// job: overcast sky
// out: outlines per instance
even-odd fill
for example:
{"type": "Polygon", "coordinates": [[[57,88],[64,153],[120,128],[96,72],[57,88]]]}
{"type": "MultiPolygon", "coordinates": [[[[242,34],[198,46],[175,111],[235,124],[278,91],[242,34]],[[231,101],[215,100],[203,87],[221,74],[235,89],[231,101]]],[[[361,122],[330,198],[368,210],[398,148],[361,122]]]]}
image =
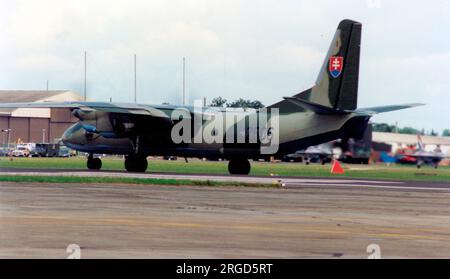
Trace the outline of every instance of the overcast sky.
{"type": "Polygon", "coordinates": [[[17,89],[30,90],[45,89],[47,79],[51,90],[68,89],[83,93],[83,52],[88,52],[88,97],[103,102],[112,97],[114,102],[133,102],[133,54],[137,53],[138,87],[138,102],[156,104],[164,102],[181,104],[182,78],[182,56],[187,58],[187,95],[189,103],[206,96],[208,100],[221,95],[230,101],[240,97],[260,100],[267,105],[312,86],[339,21],[347,17],[363,23],[363,35],[359,95],[359,107],[416,102],[427,103],[425,107],[385,114],[374,118],[376,122],[398,123],[402,126],[441,130],[450,126],[450,2],[445,0],[423,1],[374,0],[310,1],[226,0],[222,1],[204,0],[195,1],[179,0],[174,1],[90,0],[66,1],[60,0],[18,1],[0,0],[0,89],[17,89]]]}

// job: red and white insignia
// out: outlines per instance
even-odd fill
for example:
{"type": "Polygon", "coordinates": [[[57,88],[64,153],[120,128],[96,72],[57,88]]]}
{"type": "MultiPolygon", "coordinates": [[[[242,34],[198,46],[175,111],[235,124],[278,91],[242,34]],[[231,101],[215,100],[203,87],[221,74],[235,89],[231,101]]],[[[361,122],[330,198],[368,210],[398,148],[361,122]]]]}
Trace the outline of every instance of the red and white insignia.
{"type": "Polygon", "coordinates": [[[343,68],[343,63],[344,61],[342,56],[331,56],[329,60],[329,70],[332,77],[335,78],[339,77],[342,72],[343,68]]]}

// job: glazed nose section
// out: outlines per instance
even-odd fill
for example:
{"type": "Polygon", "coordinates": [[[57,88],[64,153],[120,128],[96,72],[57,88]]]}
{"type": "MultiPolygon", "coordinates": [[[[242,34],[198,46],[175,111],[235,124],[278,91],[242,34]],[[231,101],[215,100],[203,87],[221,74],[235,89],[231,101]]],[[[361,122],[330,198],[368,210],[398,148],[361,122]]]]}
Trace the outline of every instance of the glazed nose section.
{"type": "Polygon", "coordinates": [[[80,123],[76,123],[67,129],[62,136],[62,140],[64,144],[68,144],[75,145],[85,144],[86,141],[85,132],[80,123]]]}

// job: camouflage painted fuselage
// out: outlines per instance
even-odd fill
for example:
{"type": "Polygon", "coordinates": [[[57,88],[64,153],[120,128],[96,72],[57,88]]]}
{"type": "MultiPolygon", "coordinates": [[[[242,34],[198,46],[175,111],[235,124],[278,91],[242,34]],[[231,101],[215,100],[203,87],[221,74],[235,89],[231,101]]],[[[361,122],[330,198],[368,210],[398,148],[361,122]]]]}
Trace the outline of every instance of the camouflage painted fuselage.
{"type": "MultiPolygon", "coordinates": [[[[246,125],[246,132],[250,133],[248,129],[249,118],[256,116],[260,113],[254,110],[248,111],[234,111],[224,113],[221,109],[209,108],[203,117],[200,128],[195,129],[193,109],[188,107],[182,108],[191,112],[190,126],[192,127],[190,142],[174,143],[171,131],[178,121],[171,119],[173,111],[181,108],[167,106],[148,106],[154,110],[158,110],[161,117],[151,117],[144,115],[114,113],[97,110],[82,114],[76,110],[74,114],[81,118],[79,123],[75,124],[66,131],[62,138],[65,145],[76,150],[89,153],[112,154],[129,154],[138,153],[144,155],[156,155],[190,157],[225,158],[240,156],[251,158],[266,158],[270,156],[279,157],[313,145],[344,137],[354,137],[363,132],[369,119],[368,115],[360,115],[353,113],[334,115],[319,115],[311,111],[291,112],[285,112],[280,107],[279,116],[279,126],[272,122],[272,135],[277,134],[279,143],[274,154],[261,154],[261,143],[259,136],[256,142],[251,143],[247,134],[244,138],[246,142],[239,142],[236,136],[227,141],[227,135],[232,129],[235,135],[240,124],[246,125]],[[208,133],[218,125],[212,125],[217,114],[226,115],[223,122],[224,128],[223,139],[213,143],[200,142],[196,143],[195,138],[204,133],[208,133]],[[239,121],[227,121],[231,118],[242,119],[239,121]]],[[[262,133],[265,123],[258,123],[257,128],[262,133]]],[[[143,107],[135,104],[136,108],[143,107]]],[[[270,120],[271,114],[267,113],[270,120]]]]}

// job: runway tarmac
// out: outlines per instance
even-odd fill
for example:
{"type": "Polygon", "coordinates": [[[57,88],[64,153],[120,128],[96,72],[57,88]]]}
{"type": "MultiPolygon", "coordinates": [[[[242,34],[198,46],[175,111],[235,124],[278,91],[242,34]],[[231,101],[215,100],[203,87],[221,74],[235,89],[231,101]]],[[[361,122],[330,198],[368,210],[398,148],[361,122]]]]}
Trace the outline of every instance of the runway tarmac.
{"type": "MultiPolygon", "coordinates": [[[[382,258],[423,258],[450,257],[450,192],[444,183],[419,183],[338,179],[281,178],[287,182],[287,187],[279,188],[132,185],[59,184],[0,183],[0,258],[67,258],[70,254],[66,250],[71,243],[81,247],[81,258],[285,258],[367,258],[372,252],[366,252],[369,244],[379,245],[382,258]]],[[[121,172],[97,172],[96,175],[125,175],[121,172]]],[[[231,179],[274,179],[257,177],[234,177],[231,179]]],[[[92,176],[90,172],[78,171],[71,174],[92,176]]],[[[166,174],[126,174],[131,175],[145,175],[167,177],[166,174]]],[[[193,175],[194,180],[201,176],[210,180],[210,176],[193,175]]],[[[227,176],[211,176],[218,180],[227,176]]]]}

